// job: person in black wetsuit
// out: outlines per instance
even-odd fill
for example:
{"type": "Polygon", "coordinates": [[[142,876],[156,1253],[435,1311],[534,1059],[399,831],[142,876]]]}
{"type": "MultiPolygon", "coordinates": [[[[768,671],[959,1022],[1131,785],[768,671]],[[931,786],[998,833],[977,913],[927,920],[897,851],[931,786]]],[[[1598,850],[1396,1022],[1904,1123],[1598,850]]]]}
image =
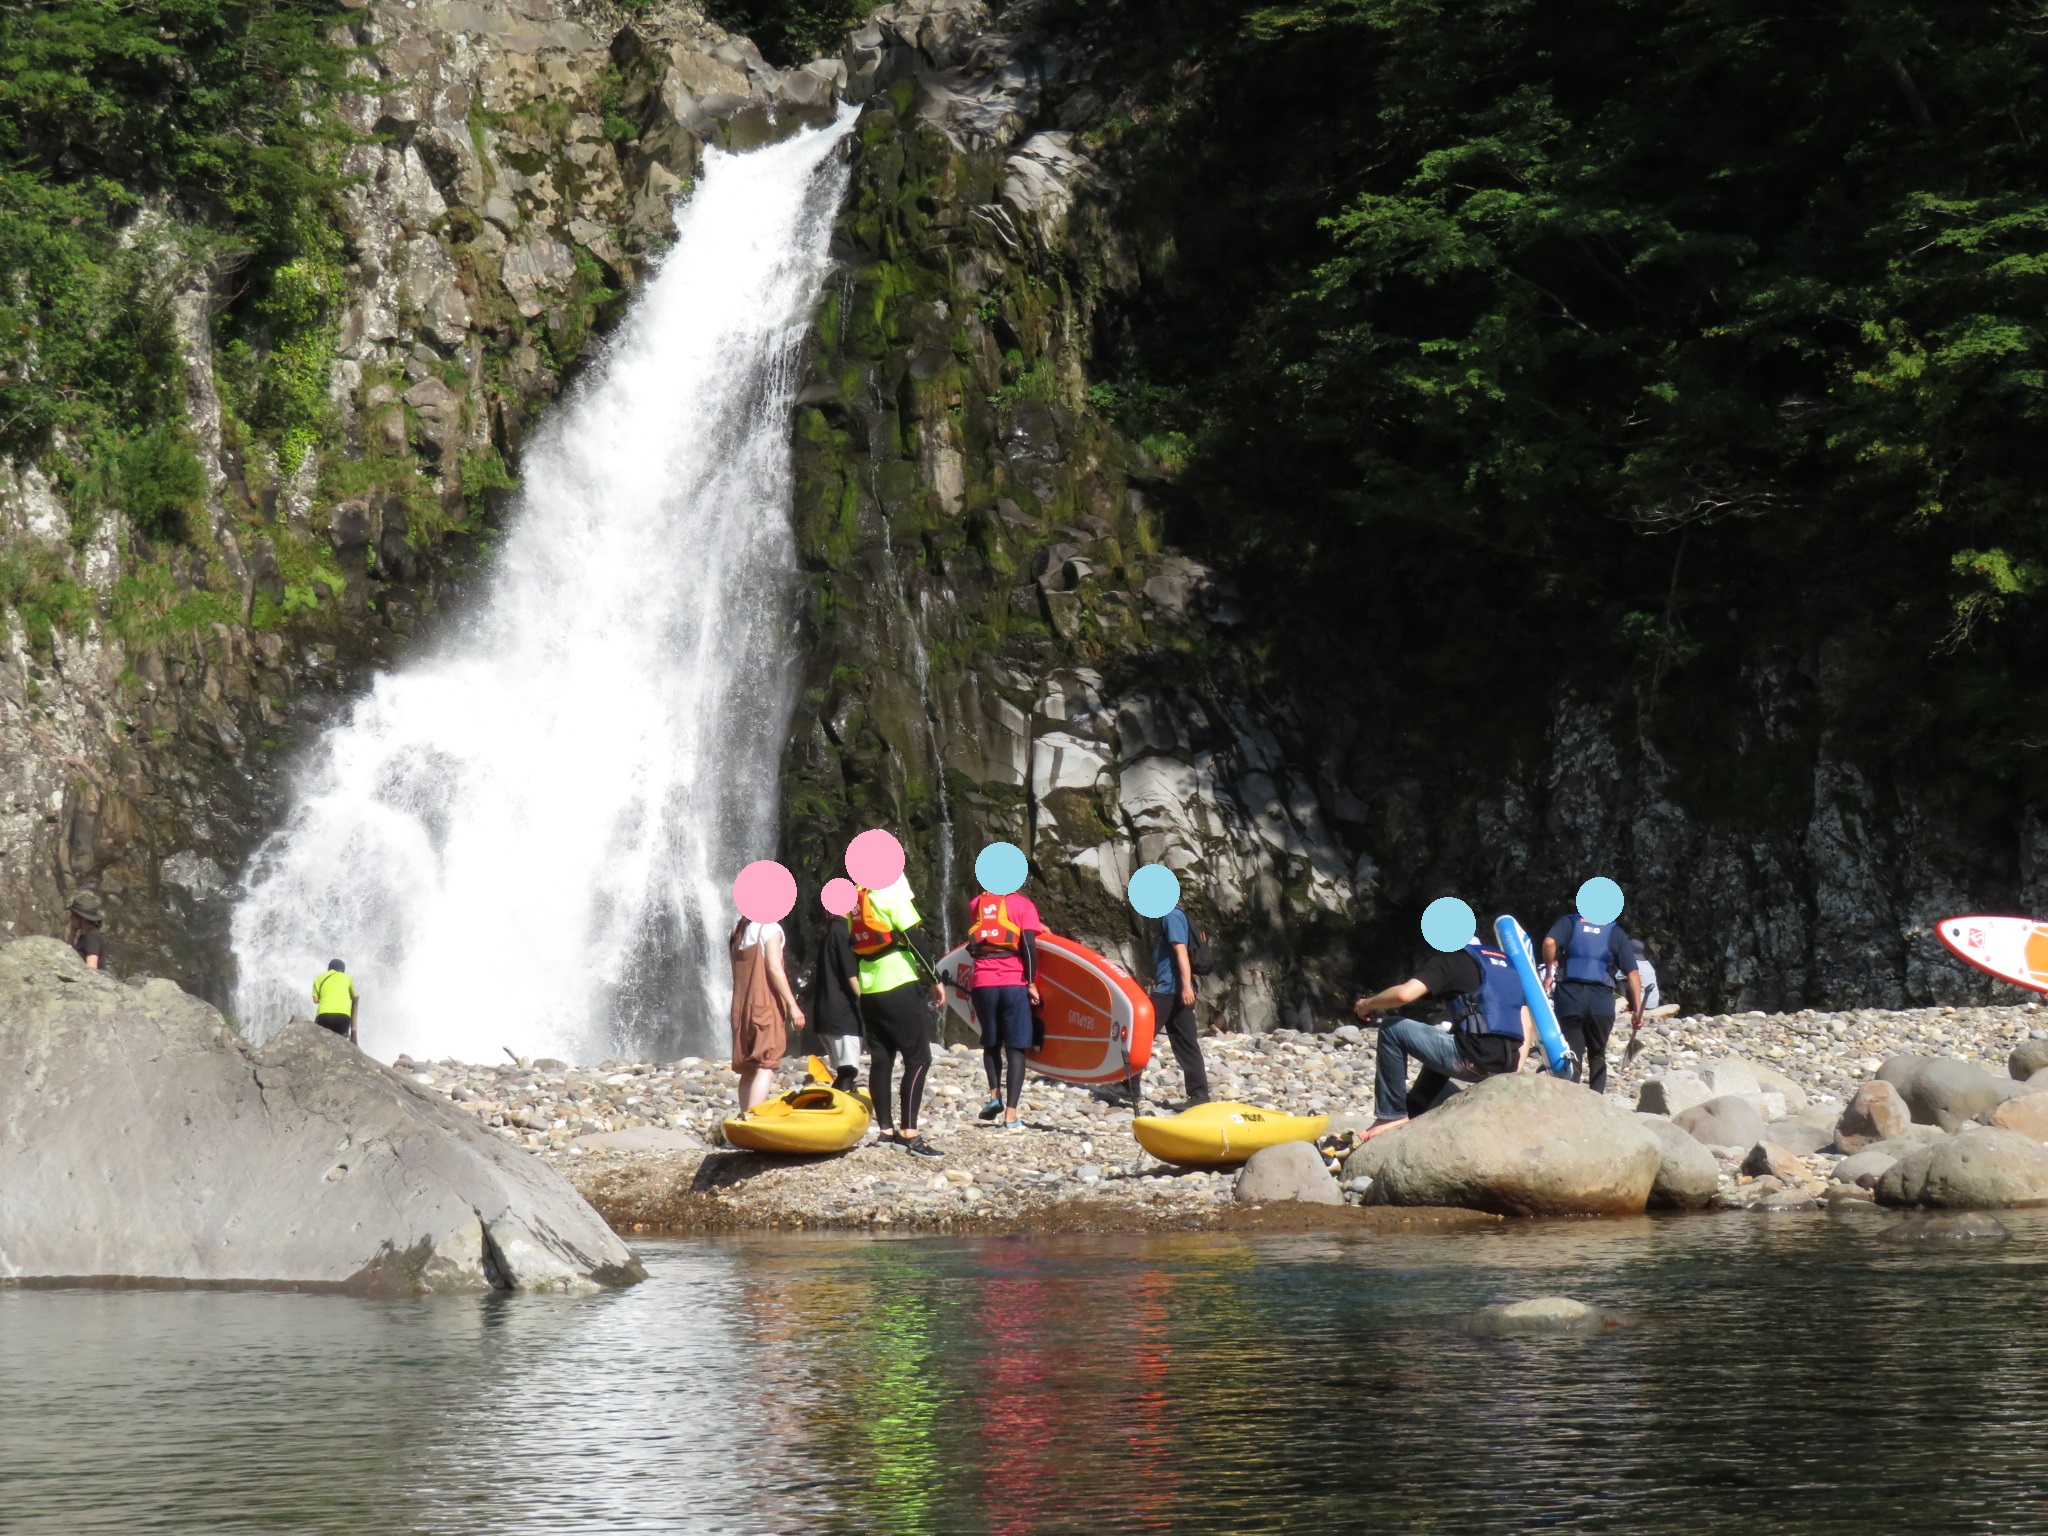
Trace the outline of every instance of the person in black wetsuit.
{"type": "Polygon", "coordinates": [[[823,1038],[834,1073],[833,1088],[852,1093],[858,1087],[863,1027],[861,1018],[858,961],[852,945],[848,919],[842,915],[830,915],[821,934],[809,1010],[812,1026],[823,1038]]]}
{"type": "Polygon", "coordinates": [[[945,1155],[918,1132],[919,1111],[931,1063],[933,1010],[944,1006],[944,990],[913,934],[921,921],[907,877],[882,890],[859,889],[859,904],[849,918],[850,941],[859,962],[860,1011],[870,1052],[870,1100],[881,1138],[920,1158],[937,1159],[945,1155]],[[900,1122],[892,1125],[891,1082],[899,1058],[902,1065],[900,1122]]]}

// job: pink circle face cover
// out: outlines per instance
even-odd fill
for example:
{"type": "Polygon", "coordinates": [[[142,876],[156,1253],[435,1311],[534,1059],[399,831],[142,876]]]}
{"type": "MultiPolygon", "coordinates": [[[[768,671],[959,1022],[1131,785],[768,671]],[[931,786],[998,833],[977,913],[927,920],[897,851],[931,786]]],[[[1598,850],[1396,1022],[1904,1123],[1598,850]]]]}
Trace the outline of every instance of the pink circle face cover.
{"type": "Polygon", "coordinates": [[[843,877],[835,877],[824,885],[820,898],[823,909],[834,916],[844,916],[852,912],[858,903],[858,889],[852,881],[843,877]]]}
{"type": "Polygon", "coordinates": [[[857,835],[848,846],[845,858],[847,873],[858,886],[871,890],[881,890],[896,883],[903,876],[905,857],[901,843],[886,830],[875,828],[857,835]]]}
{"type": "Polygon", "coordinates": [[[734,901],[743,917],[752,922],[778,922],[789,914],[796,902],[797,888],[795,878],[787,868],[775,860],[760,860],[749,864],[736,877],[733,887],[734,901]]]}

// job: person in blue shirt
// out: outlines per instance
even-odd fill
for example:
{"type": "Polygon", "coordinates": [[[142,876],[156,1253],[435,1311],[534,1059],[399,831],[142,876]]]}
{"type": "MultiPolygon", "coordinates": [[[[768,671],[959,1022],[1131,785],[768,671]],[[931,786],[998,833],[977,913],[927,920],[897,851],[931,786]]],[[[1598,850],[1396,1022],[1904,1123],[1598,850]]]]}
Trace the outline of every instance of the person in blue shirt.
{"type": "MultiPolygon", "coordinates": [[[[1189,952],[1194,934],[1187,914],[1177,905],[1159,921],[1153,954],[1153,975],[1149,989],[1157,1031],[1165,1036],[1184,1077],[1187,1099],[1171,1108],[1176,1112],[1211,1101],[1205,1061],[1199,1042],[1199,1025],[1196,1013],[1196,981],[1189,952]]],[[[1097,1098],[1139,1109],[1142,1101],[1142,1070],[1114,1088],[1097,1090],[1097,1098]]]]}
{"type": "Polygon", "coordinates": [[[1595,924],[1576,912],[1558,919],[1542,943],[1542,963],[1558,967],[1553,1003],[1559,1026],[1574,1059],[1573,1079],[1578,1080],[1578,1063],[1584,1063],[1585,1084],[1596,1093],[1604,1093],[1607,1077],[1607,1051],[1615,1020],[1615,976],[1625,977],[1635,1029],[1640,1030],[1645,1006],[1641,976],[1632,942],[1618,923],[1595,924]]]}

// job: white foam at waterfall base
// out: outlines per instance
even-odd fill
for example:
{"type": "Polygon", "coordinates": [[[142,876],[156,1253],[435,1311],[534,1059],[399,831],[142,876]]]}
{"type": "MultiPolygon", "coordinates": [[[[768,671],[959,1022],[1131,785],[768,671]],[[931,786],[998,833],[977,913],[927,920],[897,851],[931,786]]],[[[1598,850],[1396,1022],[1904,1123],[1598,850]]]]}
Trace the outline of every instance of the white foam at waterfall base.
{"type": "Polygon", "coordinates": [[[791,705],[794,577],[789,432],[797,367],[847,171],[835,147],[852,122],[841,122],[741,156],[709,151],[699,187],[678,213],[677,241],[627,315],[606,354],[526,446],[522,488],[482,600],[430,649],[381,677],[316,744],[297,773],[288,816],[253,856],[233,918],[237,1022],[259,1038],[310,1006],[309,984],[330,958],[343,958],[362,987],[362,1044],[374,1054],[499,1059],[502,1050],[590,1058],[618,1051],[716,1049],[724,1042],[731,879],[747,861],[774,853],[778,763],[791,705]]]}

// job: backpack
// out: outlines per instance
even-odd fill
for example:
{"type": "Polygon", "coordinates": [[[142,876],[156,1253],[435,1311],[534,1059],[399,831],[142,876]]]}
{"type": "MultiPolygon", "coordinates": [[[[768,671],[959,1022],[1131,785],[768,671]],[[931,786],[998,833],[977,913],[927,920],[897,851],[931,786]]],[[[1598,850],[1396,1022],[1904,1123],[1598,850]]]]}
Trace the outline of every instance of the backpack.
{"type": "MultiPolygon", "coordinates": [[[[1214,967],[1214,956],[1211,942],[1205,930],[1189,919],[1189,939],[1187,946],[1189,969],[1192,977],[1206,977],[1212,974],[1214,967]]],[[[1163,922],[1160,931],[1160,944],[1165,945],[1163,922]]]]}

